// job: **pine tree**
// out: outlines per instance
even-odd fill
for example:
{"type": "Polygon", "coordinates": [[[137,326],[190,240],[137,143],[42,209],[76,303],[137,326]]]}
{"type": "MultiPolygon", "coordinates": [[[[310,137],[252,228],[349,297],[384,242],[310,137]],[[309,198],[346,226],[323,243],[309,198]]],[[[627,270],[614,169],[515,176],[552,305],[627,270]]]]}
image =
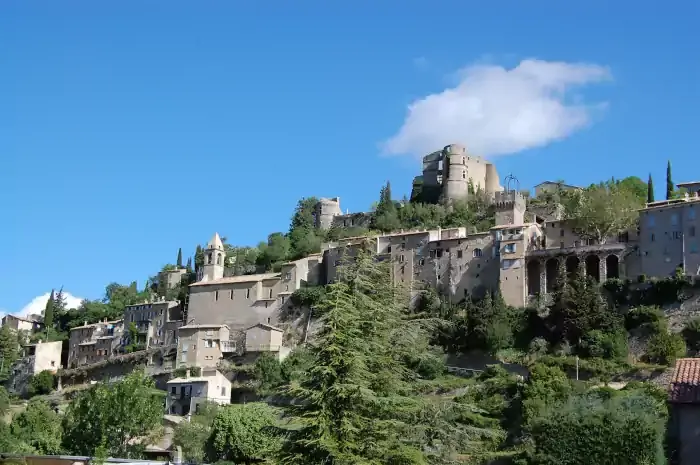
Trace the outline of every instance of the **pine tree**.
{"type": "Polygon", "coordinates": [[[669,200],[673,198],[675,187],[672,178],[671,164],[670,159],[667,164],[666,183],[666,200],[669,200]]]}
{"type": "Polygon", "coordinates": [[[49,329],[53,328],[54,318],[55,296],[53,288],[52,290],[46,304],[43,317],[44,319],[44,324],[48,335],[49,329]]]}
{"type": "Polygon", "coordinates": [[[298,427],[286,431],[279,463],[283,465],[304,465],[352,463],[425,463],[423,453],[418,447],[401,440],[410,436],[416,426],[404,422],[406,418],[416,418],[405,410],[416,407],[415,400],[406,396],[408,372],[401,356],[416,345],[416,341],[425,337],[421,330],[403,320],[402,306],[391,283],[388,264],[375,262],[369,254],[361,253],[355,263],[342,267],[339,282],[330,285],[327,297],[320,308],[324,325],[311,349],[316,362],[298,388],[291,388],[287,393],[299,400],[289,411],[298,427]],[[421,459],[409,461],[398,461],[399,456],[421,459]]]}
{"type": "Polygon", "coordinates": [[[182,254],[182,249],[180,248],[179,247],[178,252],[176,264],[179,270],[180,269],[183,267],[183,262],[182,264],[183,259],[182,254]]]}
{"type": "Polygon", "coordinates": [[[654,191],[653,182],[651,174],[649,174],[647,186],[647,203],[651,203],[654,202],[654,191]]]}

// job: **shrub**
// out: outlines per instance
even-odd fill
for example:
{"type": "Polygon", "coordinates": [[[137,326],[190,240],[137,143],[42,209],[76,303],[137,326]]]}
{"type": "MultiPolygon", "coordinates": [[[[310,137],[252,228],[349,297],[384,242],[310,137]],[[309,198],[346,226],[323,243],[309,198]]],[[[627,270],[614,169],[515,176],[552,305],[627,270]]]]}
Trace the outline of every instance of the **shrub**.
{"type": "Polygon", "coordinates": [[[656,408],[653,400],[643,396],[613,396],[609,400],[601,399],[597,396],[587,395],[573,398],[564,405],[556,408],[549,408],[534,420],[529,428],[534,446],[531,463],[543,465],[576,465],[587,463],[604,465],[621,464],[641,464],[660,465],[665,463],[663,450],[664,428],[664,419],[654,415],[656,408]]]}
{"type": "Polygon", "coordinates": [[[259,393],[265,395],[269,393],[279,386],[284,382],[281,365],[277,358],[268,353],[264,353],[256,360],[254,372],[255,379],[259,381],[259,393]]]}
{"type": "Polygon", "coordinates": [[[663,331],[666,331],[667,325],[666,319],[664,313],[659,307],[653,306],[639,306],[631,309],[625,316],[625,327],[628,331],[641,328],[650,334],[656,334],[663,331]]]}
{"type": "Polygon", "coordinates": [[[700,349],[700,318],[694,318],[688,322],[682,332],[682,334],[689,349],[696,350],[700,349]]]}
{"type": "Polygon", "coordinates": [[[42,395],[50,393],[55,388],[55,376],[52,372],[45,370],[33,376],[29,380],[28,392],[29,396],[33,397],[37,395],[42,395]]]}
{"type": "Polygon", "coordinates": [[[675,363],[676,359],[682,357],[686,354],[686,347],[685,342],[680,334],[674,334],[664,331],[651,337],[647,345],[646,358],[648,362],[666,365],[670,366],[675,363]]]}
{"type": "Polygon", "coordinates": [[[536,338],[531,341],[529,348],[529,353],[535,355],[543,355],[547,353],[549,345],[547,340],[543,338],[536,338]]]}
{"type": "Polygon", "coordinates": [[[613,360],[624,360],[628,354],[627,337],[626,333],[619,331],[612,333],[605,333],[599,330],[592,330],[585,335],[581,342],[580,348],[584,355],[591,357],[608,359],[613,360]]]}

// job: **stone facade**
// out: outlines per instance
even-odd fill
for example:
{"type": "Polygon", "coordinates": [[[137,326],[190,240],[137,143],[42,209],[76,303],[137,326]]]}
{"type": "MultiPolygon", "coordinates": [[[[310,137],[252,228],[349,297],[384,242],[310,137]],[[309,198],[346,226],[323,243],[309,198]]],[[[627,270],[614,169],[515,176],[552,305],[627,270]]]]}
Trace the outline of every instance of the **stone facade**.
{"type": "Polygon", "coordinates": [[[206,402],[213,402],[222,405],[230,404],[231,394],[231,382],[221,373],[214,369],[203,369],[201,375],[196,377],[189,375],[189,370],[185,377],[173,379],[167,382],[166,413],[174,415],[181,415],[185,416],[197,412],[200,404],[206,402]]]}
{"type": "Polygon", "coordinates": [[[125,333],[128,333],[128,329],[132,322],[135,324],[139,333],[140,341],[148,348],[152,346],[161,346],[175,344],[177,335],[177,327],[184,325],[183,319],[182,310],[178,302],[174,301],[158,301],[156,302],[147,302],[139,304],[127,306],[124,312],[124,324],[126,329],[125,333]]]}
{"type": "Polygon", "coordinates": [[[105,321],[93,324],[86,324],[71,329],[69,338],[68,363],[68,368],[74,368],[95,363],[106,360],[116,353],[121,346],[123,330],[124,330],[123,320],[118,320],[114,321],[105,321]]]}
{"type": "Polygon", "coordinates": [[[192,324],[194,325],[181,326],[178,331],[177,366],[215,367],[222,358],[224,353],[235,352],[235,344],[231,344],[231,333],[228,326],[217,324],[192,324]]]}

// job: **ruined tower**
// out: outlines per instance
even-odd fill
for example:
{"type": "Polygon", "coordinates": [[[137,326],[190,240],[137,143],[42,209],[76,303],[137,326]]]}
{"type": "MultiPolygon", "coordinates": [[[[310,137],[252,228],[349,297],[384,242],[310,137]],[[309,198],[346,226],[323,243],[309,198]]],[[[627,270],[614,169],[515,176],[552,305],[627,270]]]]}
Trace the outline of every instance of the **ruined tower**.
{"type": "Polygon", "coordinates": [[[204,263],[201,269],[201,276],[198,277],[200,281],[212,281],[223,278],[224,274],[225,256],[226,255],[223,243],[218,233],[215,233],[204,251],[204,263]]]}
{"type": "Polygon", "coordinates": [[[505,190],[494,193],[494,201],[496,226],[512,225],[519,226],[524,224],[524,216],[526,208],[526,199],[519,191],[519,182],[515,176],[510,175],[505,178],[505,190]]]}
{"type": "Polygon", "coordinates": [[[447,202],[458,200],[466,200],[468,197],[469,175],[467,167],[467,156],[465,147],[456,144],[448,145],[444,150],[444,164],[446,173],[444,185],[444,201],[447,202]]]}
{"type": "Polygon", "coordinates": [[[330,199],[324,198],[319,199],[314,209],[314,217],[315,227],[319,229],[325,230],[329,229],[332,225],[334,217],[342,215],[342,211],[340,207],[340,200],[338,196],[330,199]]]}

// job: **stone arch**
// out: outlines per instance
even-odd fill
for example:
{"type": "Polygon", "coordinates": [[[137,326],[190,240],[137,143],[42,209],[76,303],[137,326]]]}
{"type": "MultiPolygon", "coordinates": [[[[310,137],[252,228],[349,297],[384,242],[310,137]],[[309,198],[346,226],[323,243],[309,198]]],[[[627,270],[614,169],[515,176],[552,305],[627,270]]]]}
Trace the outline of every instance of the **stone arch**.
{"type": "Polygon", "coordinates": [[[217,265],[221,265],[222,263],[221,264],[222,259],[222,255],[223,254],[219,253],[217,255],[216,263],[217,265]]]}
{"type": "Polygon", "coordinates": [[[600,257],[595,254],[589,254],[585,259],[586,276],[593,278],[596,282],[600,282],[600,257]]]}
{"type": "Polygon", "coordinates": [[[560,262],[555,258],[551,258],[545,263],[546,277],[546,292],[549,293],[553,291],[555,287],[557,279],[559,278],[559,274],[560,262]]]}
{"type": "Polygon", "coordinates": [[[527,281],[528,295],[532,296],[540,293],[541,279],[541,266],[540,261],[535,259],[527,262],[527,281]]]}
{"type": "Polygon", "coordinates": [[[567,275],[570,277],[577,273],[581,263],[577,256],[570,256],[566,258],[565,264],[567,275]]]}
{"type": "Polygon", "coordinates": [[[606,278],[614,278],[616,279],[620,277],[619,257],[615,254],[611,254],[606,257],[606,278]]]}
{"type": "Polygon", "coordinates": [[[210,251],[207,256],[207,264],[212,264],[213,259],[213,255],[210,251]]]}

